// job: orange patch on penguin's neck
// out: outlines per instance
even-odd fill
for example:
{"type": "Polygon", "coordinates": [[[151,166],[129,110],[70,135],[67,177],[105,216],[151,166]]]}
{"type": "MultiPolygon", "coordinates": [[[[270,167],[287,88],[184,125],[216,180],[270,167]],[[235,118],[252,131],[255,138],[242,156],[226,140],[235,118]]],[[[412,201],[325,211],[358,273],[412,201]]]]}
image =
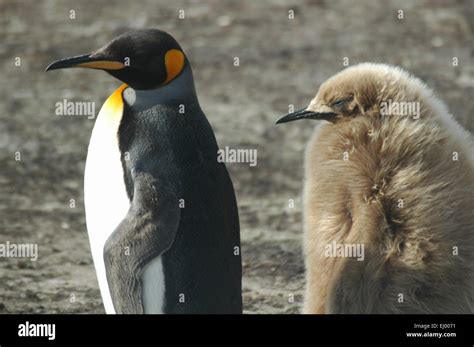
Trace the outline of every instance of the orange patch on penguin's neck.
{"type": "Polygon", "coordinates": [[[127,84],[123,84],[113,92],[108,98],[104,104],[104,107],[106,107],[111,110],[115,111],[121,108],[123,108],[123,100],[122,93],[124,89],[128,87],[128,85],[127,84]]]}
{"type": "Polygon", "coordinates": [[[181,73],[184,67],[185,63],[185,57],[183,52],[177,49],[171,49],[166,53],[165,58],[165,64],[167,73],[167,77],[164,84],[168,83],[181,73]]]}

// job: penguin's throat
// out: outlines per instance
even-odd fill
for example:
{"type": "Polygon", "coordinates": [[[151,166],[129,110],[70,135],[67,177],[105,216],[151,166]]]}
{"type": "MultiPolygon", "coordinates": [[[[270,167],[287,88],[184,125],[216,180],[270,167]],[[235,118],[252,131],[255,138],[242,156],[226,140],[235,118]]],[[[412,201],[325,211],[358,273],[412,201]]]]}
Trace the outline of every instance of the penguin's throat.
{"type": "Polygon", "coordinates": [[[168,83],[155,89],[143,90],[139,90],[128,87],[123,91],[123,98],[128,105],[132,107],[137,106],[141,108],[145,108],[153,106],[157,104],[172,105],[181,104],[185,105],[196,100],[196,96],[192,74],[190,67],[186,67],[180,75],[168,83]]]}

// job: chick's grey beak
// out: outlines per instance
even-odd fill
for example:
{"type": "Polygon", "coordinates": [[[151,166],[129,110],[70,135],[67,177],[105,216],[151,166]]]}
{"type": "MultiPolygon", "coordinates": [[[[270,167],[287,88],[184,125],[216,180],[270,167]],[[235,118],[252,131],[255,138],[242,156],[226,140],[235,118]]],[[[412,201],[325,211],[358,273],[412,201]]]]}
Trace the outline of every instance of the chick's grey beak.
{"type": "Polygon", "coordinates": [[[293,121],[303,119],[328,120],[329,120],[336,115],[335,113],[331,112],[327,112],[321,113],[315,112],[308,110],[305,108],[286,115],[285,115],[277,120],[276,124],[279,124],[293,121]]]}

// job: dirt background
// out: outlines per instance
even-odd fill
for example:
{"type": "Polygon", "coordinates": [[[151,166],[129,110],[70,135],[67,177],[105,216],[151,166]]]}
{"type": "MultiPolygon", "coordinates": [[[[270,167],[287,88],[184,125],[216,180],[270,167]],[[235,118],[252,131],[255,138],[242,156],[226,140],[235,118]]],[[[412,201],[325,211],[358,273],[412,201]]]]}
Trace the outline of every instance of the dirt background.
{"type": "Polygon", "coordinates": [[[474,89],[473,41],[473,1],[233,1],[44,1],[0,0],[2,92],[0,108],[0,243],[39,243],[39,258],[36,263],[26,259],[0,258],[0,313],[104,313],[91,257],[85,225],[82,182],[87,147],[94,121],[81,117],[54,116],[55,103],[66,98],[72,101],[95,101],[97,109],[120,82],[104,73],[82,69],[45,73],[44,68],[54,59],[92,51],[130,28],[156,27],[169,32],[180,42],[192,62],[200,102],[214,128],[220,147],[258,149],[258,165],[252,168],[245,164],[228,164],[239,203],[242,236],[244,307],[246,313],[299,313],[301,307],[304,284],[304,267],[301,252],[301,202],[303,151],[314,124],[303,122],[289,126],[275,126],[274,121],[288,110],[289,104],[304,108],[322,81],[343,68],[343,58],[348,57],[351,65],[366,61],[384,62],[403,66],[426,81],[448,105],[451,111],[465,127],[473,131],[474,89]],[[452,57],[458,57],[460,66],[452,67],[452,57]],[[397,19],[397,10],[404,10],[404,20],[397,19]],[[240,57],[240,67],[233,67],[234,57],[240,57]],[[180,9],[185,11],[185,20],[177,19],[180,9]],[[288,10],[295,10],[295,19],[288,19],[288,10]],[[21,66],[15,67],[15,57],[21,57],[21,66]],[[15,161],[15,152],[21,152],[21,161],[15,161]],[[76,19],[70,19],[70,10],[75,10],[76,19]],[[70,198],[76,201],[75,209],[70,207],[70,198]],[[293,209],[289,207],[289,199],[296,201],[293,209]],[[288,299],[292,293],[296,297],[293,303],[288,299]]]}

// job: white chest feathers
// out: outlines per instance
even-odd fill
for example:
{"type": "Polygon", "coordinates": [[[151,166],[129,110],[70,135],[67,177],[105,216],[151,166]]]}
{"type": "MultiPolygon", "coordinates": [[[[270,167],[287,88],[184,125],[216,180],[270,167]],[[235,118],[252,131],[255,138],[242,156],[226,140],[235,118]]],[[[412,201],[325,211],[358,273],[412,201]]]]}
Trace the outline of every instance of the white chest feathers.
{"type": "MultiPolygon", "coordinates": [[[[110,96],[104,104],[98,116],[92,134],[89,146],[86,164],[84,188],[86,219],[92,254],[102,298],[107,313],[115,313],[108,285],[103,254],[106,241],[127,214],[130,206],[130,202],[126,190],[118,136],[119,127],[123,116],[123,102],[122,93],[127,85],[123,85],[110,96]]],[[[142,302],[145,313],[162,313],[164,301],[164,276],[161,257],[157,257],[144,267],[142,275],[142,302]]],[[[126,89],[133,92],[127,95],[134,94],[133,90],[126,89]]]]}
{"type": "Polygon", "coordinates": [[[107,281],[103,256],[105,242],[126,215],[128,211],[130,204],[126,191],[118,142],[118,131],[123,112],[123,103],[121,94],[126,85],[122,85],[107,100],[100,111],[94,127],[89,145],[85,171],[84,191],[86,218],[87,226],[93,259],[98,279],[100,289],[105,308],[107,313],[115,313],[107,281]]]}

